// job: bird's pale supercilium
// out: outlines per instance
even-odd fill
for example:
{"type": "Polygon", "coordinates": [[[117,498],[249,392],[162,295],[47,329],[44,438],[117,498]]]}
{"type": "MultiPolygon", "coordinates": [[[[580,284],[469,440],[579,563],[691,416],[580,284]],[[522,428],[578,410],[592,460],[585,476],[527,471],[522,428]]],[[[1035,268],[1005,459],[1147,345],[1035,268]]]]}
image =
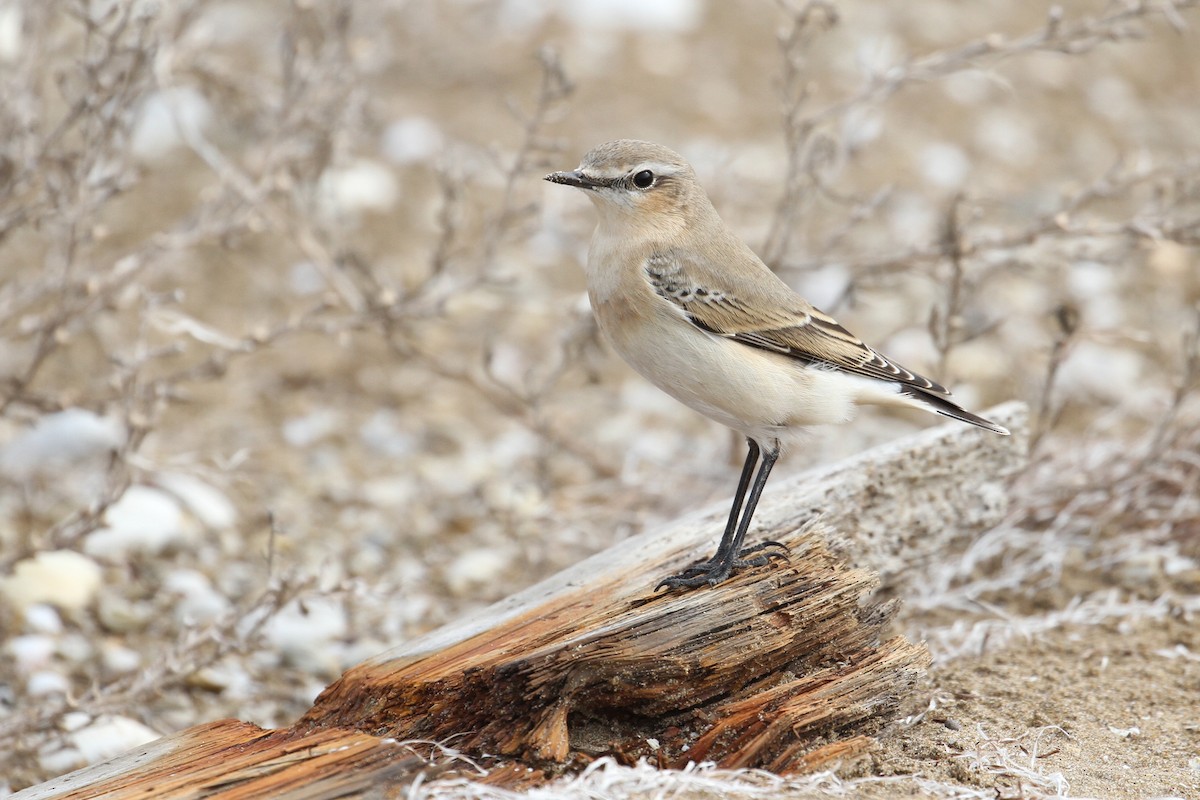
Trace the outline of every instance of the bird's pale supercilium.
{"type": "Polygon", "coordinates": [[[849,422],[860,404],[917,407],[1005,435],[1008,430],[962,408],[942,385],[891,362],[800,296],[769,269],[717,214],[688,163],[669,148],[643,141],[621,140],[600,145],[585,155],[577,170],[551,173],[545,180],[583,190],[600,214],[585,268],[590,301],[602,332],[620,355],[641,375],[684,404],[746,436],[749,448],[725,531],[713,557],[659,583],[673,589],[720,583],[739,567],[760,565],[783,552],[773,541],[742,548],[757,503],[784,441],[808,425],[849,422]]]}

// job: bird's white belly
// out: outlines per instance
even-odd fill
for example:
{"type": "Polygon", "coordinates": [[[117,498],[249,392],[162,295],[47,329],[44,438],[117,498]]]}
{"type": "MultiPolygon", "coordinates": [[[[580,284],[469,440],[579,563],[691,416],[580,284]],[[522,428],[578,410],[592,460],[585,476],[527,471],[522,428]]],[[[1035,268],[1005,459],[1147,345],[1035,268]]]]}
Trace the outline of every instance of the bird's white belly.
{"type": "Polygon", "coordinates": [[[699,329],[669,309],[655,309],[647,314],[621,318],[603,305],[596,308],[602,330],[620,355],[640,374],[681,402],[708,417],[763,443],[785,435],[791,429],[810,425],[846,422],[853,417],[857,403],[867,400],[863,395],[875,386],[880,391],[887,385],[832,370],[809,367],[794,359],[753,348],[699,329]]]}

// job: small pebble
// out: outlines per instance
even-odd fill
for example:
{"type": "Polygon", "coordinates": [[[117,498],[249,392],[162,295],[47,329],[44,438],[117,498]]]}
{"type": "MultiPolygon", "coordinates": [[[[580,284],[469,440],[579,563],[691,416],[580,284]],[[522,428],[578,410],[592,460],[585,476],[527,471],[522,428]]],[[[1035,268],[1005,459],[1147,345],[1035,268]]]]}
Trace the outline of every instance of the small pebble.
{"type": "Polygon", "coordinates": [[[381,213],[391,210],[399,198],[399,185],[391,169],[382,163],[366,159],[360,159],[344,167],[324,170],[319,183],[322,209],[329,216],[366,211],[381,213]]]}
{"type": "Polygon", "coordinates": [[[308,447],[337,433],[344,425],[341,413],[332,408],[320,408],[303,415],[290,418],[283,423],[282,434],[286,442],[293,447],[300,448],[308,447]]]}
{"type": "Polygon", "coordinates": [[[201,91],[189,86],[177,86],[149,93],[141,103],[130,141],[130,149],[135,156],[146,161],[154,161],[167,158],[178,148],[185,146],[184,132],[190,137],[199,138],[211,123],[213,115],[212,107],[201,91]]]}
{"type": "Polygon", "coordinates": [[[118,423],[84,409],[71,408],[41,417],[32,427],[0,447],[0,472],[17,479],[27,479],[35,475],[61,471],[65,465],[104,456],[119,447],[124,438],[123,430],[118,423]]]}
{"type": "Polygon", "coordinates": [[[101,567],[87,556],[67,550],[41,552],[16,564],[11,575],[0,580],[0,591],[14,607],[23,609],[34,604],[45,603],[66,610],[80,610],[91,603],[101,583],[101,567]]]}
{"type": "Polygon", "coordinates": [[[39,633],[52,634],[58,634],[62,632],[63,627],[61,618],[53,606],[41,603],[36,603],[25,608],[24,615],[27,628],[32,631],[39,633]]]}
{"type": "Polygon", "coordinates": [[[97,605],[97,617],[107,631],[117,634],[128,634],[145,627],[153,618],[155,612],[152,604],[140,603],[114,593],[104,592],[99,598],[97,605]]]}
{"type": "Polygon", "coordinates": [[[106,526],[87,536],[83,549],[89,554],[119,562],[134,553],[156,554],[181,541],[184,534],[182,509],[175,498],[163,491],[149,487],[136,485],[129,488],[120,499],[109,508],[105,515],[106,526]]]}
{"type": "Polygon", "coordinates": [[[167,574],[163,580],[163,589],[177,595],[180,599],[174,604],[173,612],[177,618],[186,624],[193,624],[213,621],[225,613],[230,607],[230,600],[214,589],[208,577],[198,571],[190,569],[178,569],[167,574]]]}
{"type": "Polygon", "coordinates": [[[96,656],[94,640],[79,631],[73,631],[59,637],[57,644],[57,652],[62,658],[71,663],[78,664],[90,663],[96,656]]]}
{"type": "Polygon", "coordinates": [[[507,550],[492,546],[474,549],[460,555],[452,562],[447,570],[446,579],[452,591],[460,596],[476,586],[495,582],[511,561],[511,554],[507,550]]]}
{"type": "Polygon", "coordinates": [[[142,666],[142,657],[137,651],[115,642],[105,642],[101,649],[101,658],[106,669],[111,673],[122,674],[132,672],[142,666]]]}
{"type": "Polygon", "coordinates": [[[236,508],[226,495],[218,489],[194,476],[183,473],[164,473],[157,476],[156,480],[160,486],[180,501],[206,528],[218,530],[232,528],[237,522],[236,508]]]}
{"type": "Polygon", "coordinates": [[[118,755],[126,751],[160,738],[160,734],[139,722],[130,718],[119,716],[106,716],[70,735],[70,741],[87,764],[95,763],[118,755]]]}
{"type": "Polygon", "coordinates": [[[306,601],[303,605],[294,602],[286,606],[268,621],[264,629],[264,634],[274,651],[285,657],[289,663],[312,674],[328,674],[338,672],[339,660],[334,650],[334,642],[346,633],[347,621],[344,608],[335,602],[318,597],[306,601]]]}
{"type": "Polygon", "coordinates": [[[397,120],[389,125],[384,132],[381,145],[385,156],[394,163],[404,165],[424,162],[434,157],[443,145],[441,130],[431,119],[421,116],[409,116],[397,120]]]}
{"type": "Polygon", "coordinates": [[[48,670],[41,670],[30,675],[26,683],[26,690],[30,696],[41,697],[53,695],[65,695],[69,692],[70,684],[67,678],[59,672],[48,670]]]}
{"type": "Polygon", "coordinates": [[[4,646],[4,650],[12,659],[19,671],[27,673],[45,666],[51,662],[56,649],[56,643],[53,637],[40,634],[32,634],[12,637],[4,646]]]}

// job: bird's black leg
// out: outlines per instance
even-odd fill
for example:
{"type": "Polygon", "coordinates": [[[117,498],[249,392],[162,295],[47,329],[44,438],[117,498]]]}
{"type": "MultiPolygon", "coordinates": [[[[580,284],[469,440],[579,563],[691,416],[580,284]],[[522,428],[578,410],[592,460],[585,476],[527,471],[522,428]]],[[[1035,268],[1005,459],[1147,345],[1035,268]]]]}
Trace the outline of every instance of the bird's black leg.
{"type": "MultiPolygon", "coordinates": [[[[689,567],[674,577],[685,578],[708,573],[712,570],[712,565],[723,561],[726,553],[733,547],[744,499],[751,482],[761,449],[755,440],[747,439],[748,451],[723,535],[716,553],[707,560],[689,567]]],[[[665,585],[660,583],[656,589],[665,585]]]]}
{"type": "Polygon", "coordinates": [[[760,498],[771,471],[779,456],[780,448],[777,439],[772,448],[762,454],[762,463],[758,471],[746,502],[746,507],[739,523],[736,537],[730,550],[725,559],[731,569],[735,566],[737,558],[743,555],[760,550],[773,545],[783,548],[778,542],[766,542],[743,551],[741,547],[760,498]]]}
{"type": "Polygon", "coordinates": [[[749,449],[724,533],[716,553],[709,560],[688,568],[679,574],[666,578],[656,586],[656,590],[663,587],[671,588],[692,587],[705,584],[714,585],[726,579],[735,567],[760,565],[767,562],[771,556],[784,557],[780,554],[761,555],[746,560],[742,557],[771,547],[787,550],[785,546],[777,542],[769,541],[745,549],[741,547],[765,484],[780,452],[778,440],[774,442],[772,448],[762,453],[762,463],[755,476],[754,469],[760,455],[760,446],[753,440],[748,440],[749,449]],[[751,475],[755,478],[751,489],[751,475]],[[743,513],[743,501],[746,505],[743,513]]]}
{"type": "Polygon", "coordinates": [[[744,500],[760,454],[760,447],[756,441],[748,439],[748,450],[724,532],[716,553],[709,561],[714,562],[722,561],[725,553],[734,548],[734,541],[744,500]]]}

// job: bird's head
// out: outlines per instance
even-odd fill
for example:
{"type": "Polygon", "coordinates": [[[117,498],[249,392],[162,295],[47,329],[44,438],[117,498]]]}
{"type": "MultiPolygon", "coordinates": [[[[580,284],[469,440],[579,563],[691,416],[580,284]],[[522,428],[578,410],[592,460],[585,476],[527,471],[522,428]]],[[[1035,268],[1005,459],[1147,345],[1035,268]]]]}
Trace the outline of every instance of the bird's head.
{"type": "Polygon", "coordinates": [[[637,140],[616,140],[596,147],[585,155],[577,169],[552,173],[544,177],[549,182],[575,187],[585,191],[600,211],[602,220],[664,229],[687,224],[690,217],[703,209],[710,207],[690,165],[677,153],[661,145],[637,140]]]}

